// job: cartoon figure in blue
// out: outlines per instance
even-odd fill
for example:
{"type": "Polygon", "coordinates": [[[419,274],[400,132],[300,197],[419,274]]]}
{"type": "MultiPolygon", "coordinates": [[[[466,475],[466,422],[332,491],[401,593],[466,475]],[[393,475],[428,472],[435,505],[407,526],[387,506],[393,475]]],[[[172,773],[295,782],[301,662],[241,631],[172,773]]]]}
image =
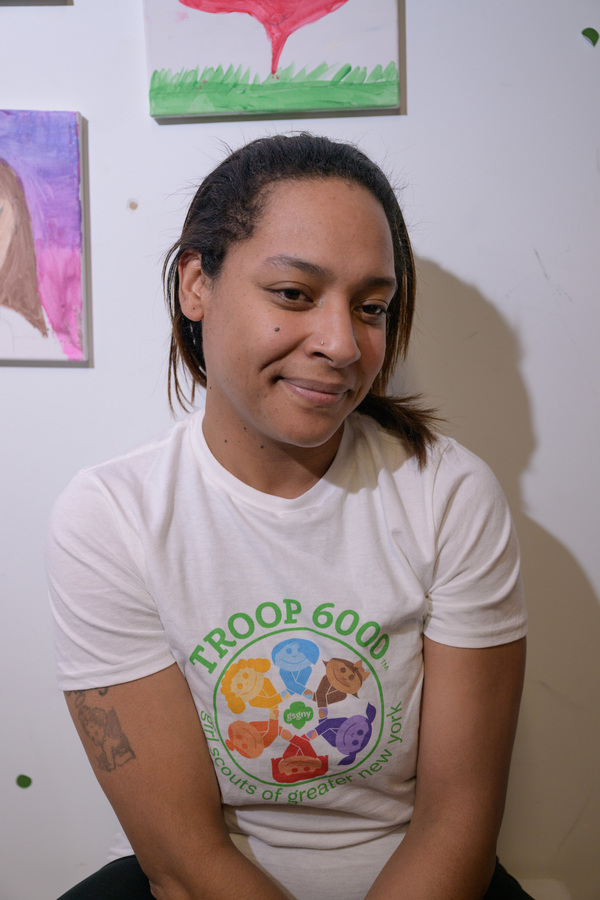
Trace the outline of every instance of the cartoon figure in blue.
{"type": "Polygon", "coordinates": [[[290,694],[303,694],[312,696],[313,691],[307,690],[306,686],[314,665],[319,660],[319,648],[315,643],[309,640],[297,638],[289,638],[280,642],[273,648],[271,656],[274,663],[279,669],[280,676],[290,694]]]}
{"type": "Polygon", "coordinates": [[[326,718],[319,722],[315,729],[306,736],[312,740],[318,734],[345,756],[339,761],[339,765],[348,765],[354,762],[358,753],[368,745],[372,732],[372,724],[376,715],[376,710],[374,704],[368,703],[365,715],[357,715],[341,718],[326,718]]]}

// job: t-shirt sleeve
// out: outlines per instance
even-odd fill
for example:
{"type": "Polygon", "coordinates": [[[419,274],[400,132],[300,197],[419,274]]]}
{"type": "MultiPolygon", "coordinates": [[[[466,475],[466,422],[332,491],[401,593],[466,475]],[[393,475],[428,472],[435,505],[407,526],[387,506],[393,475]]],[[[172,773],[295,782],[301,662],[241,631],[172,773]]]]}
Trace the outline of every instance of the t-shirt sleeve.
{"type": "Polygon", "coordinates": [[[451,442],[443,452],[435,476],[432,495],[432,514],[435,527],[435,564],[427,598],[429,610],[424,629],[426,635],[435,641],[453,646],[477,648],[502,644],[521,638],[527,631],[527,618],[520,572],[520,554],[517,538],[507,502],[497,480],[487,465],[469,451],[451,442]]]}
{"type": "Polygon", "coordinates": [[[83,472],[76,477],[55,504],[51,517],[46,554],[50,606],[53,614],[58,681],[63,690],[90,689],[134,680],[161,670],[174,663],[155,603],[146,588],[144,578],[144,555],[134,521],[93,473],[83,472]]]}

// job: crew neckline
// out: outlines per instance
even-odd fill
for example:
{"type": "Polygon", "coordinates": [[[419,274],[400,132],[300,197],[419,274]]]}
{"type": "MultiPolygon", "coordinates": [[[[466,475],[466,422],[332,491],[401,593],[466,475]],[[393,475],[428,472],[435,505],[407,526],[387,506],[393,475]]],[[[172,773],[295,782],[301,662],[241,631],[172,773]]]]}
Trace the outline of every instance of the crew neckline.
{"type": "Polygon", "coordinates": [[[338,450],[329,468],[323,477],[313,486],[296,498],[285,498],[263,492],[243,482],[226,469],[215,457],[206,442],[202,427],[204,413],[202,409],[192,416],[191,429],[191,440],[194,451],[202,470],[203,475],[215,485],[237,500],[259,508],[282,513],[308,509],[322,504],[329,495],[339,489],[341,472],[345,466],[353,437],[353,430],[346,420],[338,450]]]}

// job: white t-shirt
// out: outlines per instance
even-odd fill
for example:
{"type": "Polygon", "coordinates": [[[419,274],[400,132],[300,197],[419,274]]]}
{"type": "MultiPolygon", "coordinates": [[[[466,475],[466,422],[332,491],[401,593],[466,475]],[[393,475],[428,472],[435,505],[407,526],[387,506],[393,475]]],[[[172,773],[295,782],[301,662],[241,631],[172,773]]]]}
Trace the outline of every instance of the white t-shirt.
{"type": "Polygon", "coordinates": [[[517,543],[504,496],[486,464],[452,440],[442,437],[431,449],[423,470],[405,451],[401,441],[359,413],[348,419],[339,451],[326,475],[304,495],[291,500],[264,494],[237,480],[214,459],[203,438],[201,413],[176,424],[165,436],[113,461],[81,471],[61,497],[54,510],[48,550],[50,597],[55,620],[59,684],[65,690],[96,688],[144,677],[177,662],[189,683],[204,729],[221,789],[227,825],[237,846],[282,884],[291,897],[360,900],[403,835],[412,814],[423,663],[422,636],[458,647],[485,647],[516,640],[526,632],[517,543]]]}

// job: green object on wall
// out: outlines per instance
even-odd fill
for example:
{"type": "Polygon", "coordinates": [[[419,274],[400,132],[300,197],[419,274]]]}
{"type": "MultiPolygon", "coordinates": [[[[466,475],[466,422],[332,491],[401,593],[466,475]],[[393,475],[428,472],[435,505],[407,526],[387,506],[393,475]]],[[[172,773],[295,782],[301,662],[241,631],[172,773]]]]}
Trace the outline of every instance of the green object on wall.
{"type": "Polygon", "coordinates": [[[582,35],[588,39],[594,47],[596,45],[600,37],[599,33],[596,29],[592,28],[586,28],[582,31],[582,35]]]}
{"type": "Polygon", "coordinates": [[[370,73],[366,68],[344,64],[334,74],[325,62],[308,72],[304,69],[295,74],[293,64],[261,80],[258,75],[252,77],[250,71],[231,65],[227,67],[186,69],[174,73],[169,69],[155,70],[151,76],[150,91],[150,115],[160,117],[219,115],[238,115],[242,113],[276,113],[285,110],[293,112],[308,112],[317,110],[395,108],[399,103],[399,74],[395,63],[391,62],[384,68],[377,64],[370,73]]]}
{"type": "Polygon", "coordinates": [[[16,781],[17,785],[22,788],[26,788],[30,786],[33,780],[27,775],[22,774],[17,776],[16,781]]]}

